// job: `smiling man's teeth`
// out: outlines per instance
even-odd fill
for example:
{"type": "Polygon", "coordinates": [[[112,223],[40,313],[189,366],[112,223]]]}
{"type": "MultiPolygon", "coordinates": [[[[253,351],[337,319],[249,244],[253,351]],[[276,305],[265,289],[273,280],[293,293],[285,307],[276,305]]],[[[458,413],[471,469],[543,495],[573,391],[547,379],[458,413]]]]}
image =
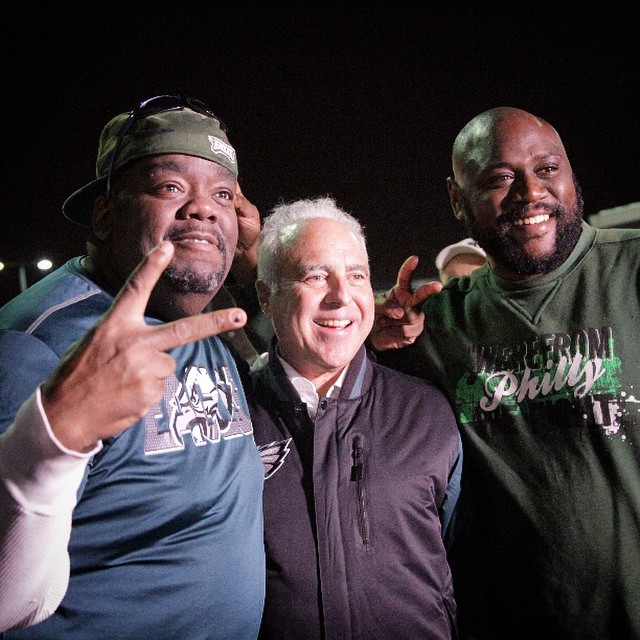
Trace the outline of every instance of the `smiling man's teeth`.
{"type": "Polygon", "coordinates": [[[208,242],[207,240],[191,238],[186,238],[181,241],[186,242],[190,242],[199,243],[208,244],[208,242]]]}
{"type": "Polygon", "coordinates": [[[327,320],[325,321],[320,321],[316,323],[320,325],[328,327],[343,327],[348,326],[351,322],[348,320],[327,320]]]}
{"type": "Polygon", "coordinates": [[[536,216],[535,216],[517,220],[514,223],[515,226],[529,225],[533,224],[537,224],[548,221],[550,217],[549,214],[541,214],[536,216]]]}

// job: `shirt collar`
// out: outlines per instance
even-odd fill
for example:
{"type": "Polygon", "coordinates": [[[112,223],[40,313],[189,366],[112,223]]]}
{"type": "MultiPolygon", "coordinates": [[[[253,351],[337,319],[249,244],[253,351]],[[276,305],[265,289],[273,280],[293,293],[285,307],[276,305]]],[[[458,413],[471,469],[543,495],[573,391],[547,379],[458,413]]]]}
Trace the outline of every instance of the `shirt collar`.
{"type": "MultiPolygon", "coordinates": [[[[299,395],[301,400],[306,404],[309,417],[313,420],[316,414],[320,398],[313,383],[298,372],[277,354],[277,356],[289,380],[299,395]]],[[[326,397],[331,397],[338,394],[342,386],[348,368],[348,364],[343,370],[337,380],[327,391],[326,397]]]]}

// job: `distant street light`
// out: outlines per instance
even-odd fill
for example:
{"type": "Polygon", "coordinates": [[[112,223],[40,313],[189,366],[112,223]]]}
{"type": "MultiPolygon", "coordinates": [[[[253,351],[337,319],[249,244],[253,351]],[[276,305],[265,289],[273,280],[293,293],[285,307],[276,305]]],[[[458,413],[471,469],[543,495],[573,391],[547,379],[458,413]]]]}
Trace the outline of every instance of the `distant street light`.
{"type": "MultiPolygon", "coordinates": [[[[4,262],[0,261],[0,271],[2,271],[6,268],[16,268],[18,273],[18,277],[20,289],[21,292],[26,290],[28,286],[27,277],[27,267],[33,263],[4,262]]],[[[47,271],[51,269],[53,265],[51,260],[44,258],[38,260],[35,264],[40,271],[47,271]]]]}

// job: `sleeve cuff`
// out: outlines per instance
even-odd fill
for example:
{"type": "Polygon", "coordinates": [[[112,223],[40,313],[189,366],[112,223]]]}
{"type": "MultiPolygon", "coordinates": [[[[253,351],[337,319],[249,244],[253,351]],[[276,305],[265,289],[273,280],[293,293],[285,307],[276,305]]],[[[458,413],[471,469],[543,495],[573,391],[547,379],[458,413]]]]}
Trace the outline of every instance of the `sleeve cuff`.
{"type": "Polygon", "coordinates": [[[87,463],[103,446],[100,442],[93,451],[82,453],[66,449],[54,436],[41,403],[40,388],[20,408],[13,425],[0,437],[0,479],[19,506],[26,511],[42,515],[54,515],[74,509],[77,499],[77,491],[82,481],[87,463]]]}

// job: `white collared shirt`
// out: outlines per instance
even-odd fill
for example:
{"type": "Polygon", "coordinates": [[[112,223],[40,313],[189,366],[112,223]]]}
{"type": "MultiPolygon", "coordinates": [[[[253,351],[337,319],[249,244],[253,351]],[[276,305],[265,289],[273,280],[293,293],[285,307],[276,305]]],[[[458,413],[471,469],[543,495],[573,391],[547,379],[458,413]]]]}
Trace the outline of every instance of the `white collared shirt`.
{"type": "MultiPolygon", "coordinates": [[[[307,410],[310,418],[314,421],[320,399],[314,384],[309,380],[300,374],[290,365],[278,355],[278,357],[288,378],[298,393],[301,399],[307,406],[307,410]]],[[[327,391],[326,397],[331,397],[334,393],[338,393],[341,387],[348,368],[349,366],[345,367],[336,381],[327,391]]]]}

